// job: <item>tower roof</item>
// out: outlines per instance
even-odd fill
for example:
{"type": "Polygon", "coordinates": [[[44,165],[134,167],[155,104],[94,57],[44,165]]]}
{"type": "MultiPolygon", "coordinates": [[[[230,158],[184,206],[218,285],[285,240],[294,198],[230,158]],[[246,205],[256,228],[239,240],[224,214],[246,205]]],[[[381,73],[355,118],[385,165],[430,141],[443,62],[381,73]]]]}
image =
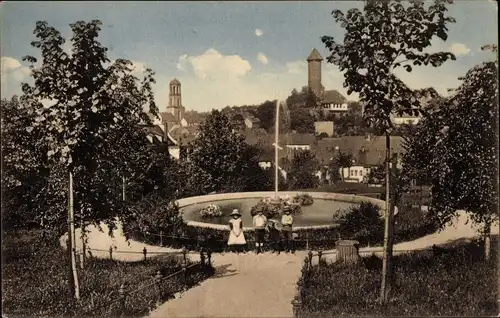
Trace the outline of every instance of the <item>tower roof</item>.
{"type": "Polygon", "coordinates": [[[181,84],[180,81],[175,78],[170,82],[170,85],[180,85],[181,84]]]}
{"type": "Polygon", "coordinates": [[[307,57],[307,61],[322,61],[323,59],[319,52],[314,48],[313,49],[308,58],[307,57]]]}

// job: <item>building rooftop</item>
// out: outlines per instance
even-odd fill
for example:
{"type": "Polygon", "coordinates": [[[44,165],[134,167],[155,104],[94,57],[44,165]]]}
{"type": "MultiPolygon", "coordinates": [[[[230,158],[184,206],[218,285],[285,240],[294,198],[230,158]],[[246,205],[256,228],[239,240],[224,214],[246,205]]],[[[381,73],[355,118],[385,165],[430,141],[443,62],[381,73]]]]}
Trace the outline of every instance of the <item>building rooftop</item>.
{"type": "MultiPolygon", "coordinates": [[[[357,164],[368,165],[376,165],[383,164],[385,157],[385,136],[371,136],[369,139],[364,136],[344,136],[346,137],[334,138],[324,138],[317,141],[317,145],[314,149],[317,159],[324,164],[328,164],[331,158],[338,156],[338,151],[345,153],[352,153],[355,159],[357,164]],[[338,146],[338,150],[334,149],[338,146]]],[[[404,153],[403,142],[403,138],[399,136],[391,136],[391,153],[404,153]]]]}
{"type": "Polygon", "coordinates": [[[342,104],[346,102],[346,98],[336,90],[326,90],[328,91],[324,91],[321,97],[322,102],[330,104],[330,103],[337,104],[342,104]]]}
{"type": "Polygon", "coordinates": [[[319,52],[314,48],[313,49],[307,59],[307,61],[322,61],[323,59],[319,52]]]}
{"type": "Polygon", "coordinates": [[[202,123],[204,120],[203,116],[196,112],[190,111],[184,113],[184,117],[183,118],[189,123],[202,123]]]}
{"type": "Polygon", "coordinates": [[[177,119],[169,112],[160,112],[160,118],[161,116],[162,123],[168,123],[177,122],[177,119]]]}

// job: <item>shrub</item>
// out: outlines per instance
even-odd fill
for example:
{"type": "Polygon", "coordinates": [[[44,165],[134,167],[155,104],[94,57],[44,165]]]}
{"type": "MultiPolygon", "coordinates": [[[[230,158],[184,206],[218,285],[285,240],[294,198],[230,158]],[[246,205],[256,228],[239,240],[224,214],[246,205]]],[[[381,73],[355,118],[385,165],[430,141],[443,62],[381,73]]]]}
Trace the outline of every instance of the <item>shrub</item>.
{"type": "Polygon", "coordinates": [[[334,215],[334,221],[340,221],[340,227],[339,229],[342,237],[347,237],[358,241],[361,245],[382,243],[384,230],[384,222],[380,215],[380,208],[377,206],[369,202],[362,202],[361,204],[350,207],[347,211],[340,211],[334,215]]]}
{"type": "Polygon", "coordinates": [[[408,205],[407,206],[403,206],[399,209],[399,213],[395,216],[394,237],[394,242],[396,243],[410,241],[423,236],[434,233],[438,230],[439,224],[438,220],[432,218],[425,212],[420,209],[420,207],[412,207],[408,205]]]}
{"type": "MultiPolygon", "coordinates": [[[[378,302],[381,275],[380,274],[381,259],[377,257],[366,258],[363,262],[350,267],[340,263],[329,264],[318,270],[309,271],[303,278],[303,300],[300,315],[306,317],[329,317],[342,315],[351,316],[490,316],[498,314],[497,301],[498,296],[497,279],[497,257],[493,254],[490,262],[483,259],[483,249],[477,242],[436,253],[428,252],[416,252],[394,257],[394,283],[391,294],[393,298],[384,309],[378,302]]],[[[492,241],[492,245],[497,245],[498,235],[492,241]]],[[[492,251],[498,251],[492,246],[492,251]]]]}
{"type": "Polygon", "coordinates": [[[298,194],[293,198],[293,202],[298,204],[302,206],[308,206],[313,204],[314,202],[314,200],[311,195],[307,194],[298,194]]]}
{"type": "Polygon", "coordinates": [[[185,224],[178,206],[173,200],[167,199],[157,195],[150,195],[137,202],[137,203],[129,208],[131,213],[128,214],[126,218],[122,220],[124,224],[124,229],[126,233],[135,232],[145,233],[149,232],[154,233],[158,233],[162,232],[166,236],[175,236],[181,234],[185,225],[185,224]]]}
{"type": "Polygon", "coordinates": [[[199,211],[199,215],[203,218],[208,218],[219,217],[223,215],[222,211],[220,207],[214,204],[209,204],[209,205],[199,211]]]}

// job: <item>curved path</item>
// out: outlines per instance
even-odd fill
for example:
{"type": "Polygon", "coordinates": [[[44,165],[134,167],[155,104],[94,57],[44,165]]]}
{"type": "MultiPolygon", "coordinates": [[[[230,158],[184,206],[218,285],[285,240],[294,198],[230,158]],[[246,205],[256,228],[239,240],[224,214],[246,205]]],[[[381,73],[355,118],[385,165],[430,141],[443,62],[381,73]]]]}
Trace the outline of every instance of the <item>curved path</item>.
{"type": "MultiPolygon", "coordinates": [[[[151,313],[151,317],[292,317],[291,301],[296,291],[296,285],[306,252],[300,251],[294,255],[284,254],[277,255],[269,253],[257,255],[251,253],[238,255],[230,253],[213,255],[213,263],[216,270],[216,275],[175,298],[163,304],[151,313]]],[[[104,233],[95,228],[90,228],[88,248],[103,250],[91,252],[97,257],[109,257],[109,246],[113,245],[117,252],[112,255],[114,259],[125,261],[137,261],[143,258],[141,253],[145,245],[149,252],[170,251],[179,251],[173,249],[147,245],[134,241],[127,242],[120,227],[114,233],[114,238],[107,236],[107,228],[103,226],[104,233]],[[130,253],[118,253],[124,251],[130,253]]],[[[410,242],[401,243],[394,246],[394,250],[411,250],[427,248],[435,244],[440,245],[463,238],[471,238],[478,235],[477,229],[470,223],[462,212],[454,226],[450,226],[440,232],[426,236],[410,242]]],[[[381,247],[361,248],[360,253],[377,253],[381,251],[381,247]]],[[[327,251],[324,255],[331,260],[335,260],[335,254],[327,251]]],[[[499,234],[499,228],[497,223],[492,229],[492,234],[499,234]]],[[[189,254],[193,260],[200,260],[196,254],[189,254]]],[[[62,236],[61,245],[65,246],[65,240],[62,236]]],[[[81,247],[80,240],[77,240],[77,247],[81,247]]]]}

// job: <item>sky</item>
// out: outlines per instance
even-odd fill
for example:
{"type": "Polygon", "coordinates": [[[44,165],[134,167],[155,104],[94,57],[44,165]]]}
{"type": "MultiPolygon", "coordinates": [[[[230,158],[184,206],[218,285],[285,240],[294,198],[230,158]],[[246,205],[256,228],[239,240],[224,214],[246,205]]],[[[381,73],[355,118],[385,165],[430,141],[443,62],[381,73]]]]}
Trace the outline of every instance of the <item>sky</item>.
{"type": "MultiPolygon", "coordinates": [[[[362,1],[255,2],[119,2],[23,1],[15,2],[5,1],[0,4],[1,35],[1,98],[21,93],[20,82],[30,82],[28,64],[20,60],[27,54],[39,56],[39,52],[29,44],[35,39],[33,32],[36,21],[46,21],[59,30],[67,39],[71,38],[69,23],[99,19],[104,23],[98,40],[109,49],[108,56],[111,60],[123,58],[133,61],[136,73],[140,74],[147,66],[156,72],[155,99],[161,111],[167,106],[170,80],[177,78],[182,84],[182,102],[187,110],[207,111],[232,106],[259,104],[267,100],[285,99],[293,89],[307,85],[307,65],[305,60],[314,47],[324,58],[329,54],[320,38],[326,34],[341,40],[345,32],[332,18],[331,13],[333,9],[347,10],[354,7],[362,8],[362,1]]],[[[475,65],[492,58],[492,53],[481,52],[480,47],[485,44],[496,44],[498,36],[497,21],[497,3],[492,0],[457,0],[449,8],[449,12],[458,22],[450,26],[448,41],[433,40],[431,50],[447,50],[457,55],[457,60],[448,62],[440,68],[422,67],[414,69],[412,73],[399,72],[400,78],[412,88],[432,87],[445,96],[448,88],[456,88],[460,83],[458,79],[475,65]]],[[[323,61],[323,84],[326,89],[336,89],[350,100],[358,99],[354,94],[347,96],[342,73],[334,66],[323,61]]],[[[69,51],[70,43],[64,46],[69,51]]]]}

